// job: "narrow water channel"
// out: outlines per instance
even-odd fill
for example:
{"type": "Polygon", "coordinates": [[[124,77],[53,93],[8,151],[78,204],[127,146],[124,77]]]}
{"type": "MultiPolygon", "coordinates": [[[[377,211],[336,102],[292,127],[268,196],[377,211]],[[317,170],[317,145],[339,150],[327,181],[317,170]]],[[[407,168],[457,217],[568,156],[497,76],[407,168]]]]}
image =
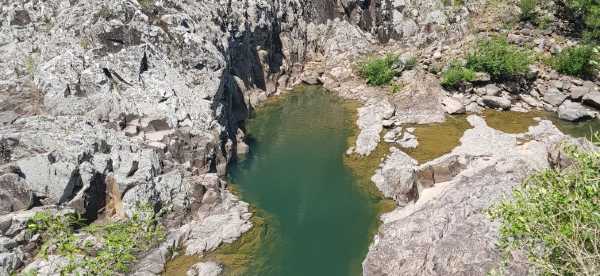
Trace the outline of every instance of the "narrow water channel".
{"type": "Polygon", "coordinates": [[[247,129],[250,139],[251,152],[245,159],[232,166],[229,176],[244,200],[254,205],[268,216],[268,222],[275,237],[270,239],[270,244],[261,246],[254,262],[261,262],[251,264],[247,275],[330,275],[360,275],[362,261],[366,254],[370,240],[370,231],[377,222],[377,203],[362,189],[343,159],[349,137],[352,133],[353,121],[353,111],[345,106],[342,100],[319,87],[303,87],[261,108],[247,124],[247,129]]]}

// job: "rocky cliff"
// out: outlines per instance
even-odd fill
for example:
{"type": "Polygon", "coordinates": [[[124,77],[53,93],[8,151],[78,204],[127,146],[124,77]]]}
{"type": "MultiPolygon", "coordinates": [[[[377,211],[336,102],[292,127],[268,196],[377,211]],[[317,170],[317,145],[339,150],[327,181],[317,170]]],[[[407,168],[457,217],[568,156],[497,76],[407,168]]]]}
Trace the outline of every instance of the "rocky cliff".
{"type": "Polygon", "coordinates": [[[330,65],[349,64],[358,56],[370,52],[376,43],[397,40],[405,43],[426,44],[438,38],[449,37],[464,31],[469,7],[449,7],[439,0],[418,1],[304,0],[183,1],[161,0],[49,0],[2,0],[1,4],[0,51],[0,200],[0,274],[12,273],[26,265],[47,274],[56,273],[62,264],[59,257],[34,261],[36,239],[25,233],[27,220],[38,210],[81,213],[90,223],[99,218],[107,219],[129,217],[137,205],[146,203],[165,212],[162,222],[170,228],[169,240],[142,259],[138,272],[156,274],[161,272],[173,249],[186,248],[188,254],[198,254],[234,240],[251,227],[249,207],[230,193],[221,177],[226,173],[227,164],[248,148],[244,142],[244,122],[255,107],[268,97],[303,81],[319,83],[323,80],[304,73],[308,62],[326,60],[330,65]]]}

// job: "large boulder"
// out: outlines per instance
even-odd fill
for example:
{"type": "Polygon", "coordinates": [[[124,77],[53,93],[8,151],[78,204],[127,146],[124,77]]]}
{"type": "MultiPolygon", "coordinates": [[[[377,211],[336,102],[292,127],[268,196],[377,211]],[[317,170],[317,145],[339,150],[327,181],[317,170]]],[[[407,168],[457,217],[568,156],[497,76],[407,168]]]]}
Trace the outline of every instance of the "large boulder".
{"type": "Polygon", "coordinates": [[[577,121],[594,118],[598,116],[598,112],[591,108],[585,106],[579,103],[573,102],[569,100],[565,100],[559,107],[558,110],[558,114],[559,118],[564,120],[571,121],[577,121]]]}
{"type": "Polygon", "coordinates": [[[562,104],[568,97],[568,96],[557,89],[552,87],[547,90],[543,93],[543,100],[547,103],[551,105],[556,107],[562,104]]]}
{"type": "Polygon", "coordinates": [[[395,148],[391,148],[391,153],[383,163],[381,167],[376,170],[375,174],[371,179],[382,193],[385,197],[394,199],[399,205],[405,205],[410,201],[416,198],[416,168],[417,162],[405,153],[395,148]]]}
{"type": "Polygon", "coordinates": [[[465,107],[461,101],[452,97],[444,97],[441,102],[442,105],[447,114],[464,114],[466,111],[465,107]]]}
{"type": "Polygon", "coordinates": [[[18,175],[13,173],[9,173],[0,176],[0,216],[8,213],[27,209],[32,206],[34,198],[33,193],[27,182],[18,175]]]}
{"type": "Polygon", "coordinates": [[[511,104],[511,100],[507,98],[503,97],[493,96],[484,96],[481,98],[484,105],[489,107],[492,108],[497,108],[505,110],[510,108],[511,104]]]}
{"type": "Polygon", "coordinates": [[[584,95],[582,99],[584,104],[591,106],[595,108],[600,109],[600,92],[593,91],[585,95],[584,95]]]}

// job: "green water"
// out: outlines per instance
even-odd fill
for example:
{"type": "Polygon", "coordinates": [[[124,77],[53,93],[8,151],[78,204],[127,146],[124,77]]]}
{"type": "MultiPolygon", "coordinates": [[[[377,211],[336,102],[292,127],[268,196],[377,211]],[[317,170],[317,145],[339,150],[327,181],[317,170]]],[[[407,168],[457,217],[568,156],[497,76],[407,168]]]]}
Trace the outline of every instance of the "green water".
{"type": "Polygon", "coordinates": [[[262,245],[245,275],[329,275],[358,275],[370,241],[370,231],[377,223],[377,203],[364,192],[348,167],[344,165],[344,155],[349,138],[352,134],[353,112],[338,98],[318,87],[303,87],[260,109],[246,125],[250,140],[251,152],[245,159],[233,165],[230,171],[230,180],[235,184],[243,199],[267,214],[271,235],[268,245],[262,245]]]}

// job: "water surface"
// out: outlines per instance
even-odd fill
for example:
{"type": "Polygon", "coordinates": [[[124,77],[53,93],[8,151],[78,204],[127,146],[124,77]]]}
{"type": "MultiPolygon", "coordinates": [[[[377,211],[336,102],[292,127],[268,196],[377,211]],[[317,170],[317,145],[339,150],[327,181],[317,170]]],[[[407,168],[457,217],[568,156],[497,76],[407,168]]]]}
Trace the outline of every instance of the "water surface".
{"type": "Polygon", "coordinates": [[[250,139],[251,152],[246,159],[239,162],[230,169],[230,179],[236,186],[242,198],[266,214],[272,237],[267,244],[262,245],[245,275],[331,275],[360,275],[362,261],[366,255],[372,230],[377,222],[377,202],[362,189],[359,181],[344,163],[344,155],[349,137],[353,134],[353,110],[348,108],[341,100],[319,87],[303,87],[260,109],[246,126],[250,139]]]}

